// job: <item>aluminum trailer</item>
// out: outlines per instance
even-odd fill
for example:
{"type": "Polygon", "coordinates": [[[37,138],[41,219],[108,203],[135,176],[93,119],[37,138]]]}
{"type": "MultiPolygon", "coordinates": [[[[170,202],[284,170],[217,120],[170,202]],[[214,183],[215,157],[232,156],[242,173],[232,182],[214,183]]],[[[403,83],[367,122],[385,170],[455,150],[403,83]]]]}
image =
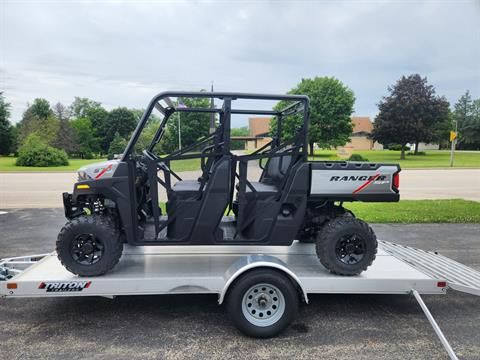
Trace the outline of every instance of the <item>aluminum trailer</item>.
{"type": "MultiPolygon", "coordinates": [[[[377,258],[371,267],[360,275],[350,277],[331,274],[322,267],[316,255],[314,245],[295,241],[291,246],[192,246],[188,247],[164,246],[126,247],[119,265],[112,272],[100,277],[79,277],[67,271],[60,263],[55,253],[0,259],[0,296],[8,298],[23,297],[51,297],[98,296],[111,298],[122,295],[201,294],[217,294],[219,305],[226,301],[239,305],[228,309],[237,327],[246,332],[240,320],[257,321],[258,327],[274,322],[280,308],[288,305],[287,294],[282,294],[278,286],[265,285],[269,272],[287,278],[300,299],[307,303],[310,294],[410,294],[415,297],[451,359],[457,357],[422,299],[420,294],[444,294],[451,289],[480,296],[480,272],[436,253],[380,240],[377,258]],[[239,293],[239,282],[247,282],[255,278],[258,283],[239,293]],[[255,300],[256,317],[252,315],[251,302],[255,300]],[[263,320],[259,318],[260,310],[265,313],[263,320]],[[261,298],[262,288],[266,295],[261,298]],[[241,311],[244,316],[237,317],[241,311]],[[267,309],[272,313],[267,316],[267,309]]],[[[266,335],[260,332],[252,335],[266,335]]]]}

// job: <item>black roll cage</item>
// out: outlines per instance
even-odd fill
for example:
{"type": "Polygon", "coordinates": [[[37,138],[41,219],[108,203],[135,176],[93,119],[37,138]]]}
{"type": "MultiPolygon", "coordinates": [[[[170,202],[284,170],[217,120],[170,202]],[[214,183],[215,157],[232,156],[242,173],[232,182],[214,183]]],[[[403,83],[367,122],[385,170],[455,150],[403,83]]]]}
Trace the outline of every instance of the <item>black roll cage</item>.
{"type": "MultiPolygon", "coordinates": [[[[160,123],[159,127],[150,145],[148,150],[152,151],[155,145],[159,142],[163,135],[165,130],[165,126],[169,118],[176,112],[216,113],[220,114],[220,124],[222,132],[221,136],[223,153],[230,154],[230,142],[231,114],[258,115],[271,115],[277,117],[277,131],[269,145],[276,148],[281,148],[282,119],[286,116],[293,115],[303,112],[303,124],[301,132],[303,146],[301,154],[306,161],[307,156],[309,109],[309,98],[304,95],[285,95],[263,94],[228,92],[190,92],[170,91],[157,94],[151,101],[141,118],[129,141],[121,160],[124,161],[128,159],[132,153],[133,149],[153,110],[156,109],[165,116],[160,123]],[[278,111],[274,110],[261,110],[238,109],[232,108],[232,102],[239,99],[252,100],[294,101],[295,102],[278,111]],[[179,98],[199,98],[218,99],[223,100],[223,104],[221,108],[198,108],[176,107],[170,98],[172,97],[179,98]],[[163,100],[166,106],[159,103],[163,100]]],[[[197,154],[190,156],[188,155],[180,156],[202,143],[206,143],[218,134],[213,133],[189,147],[174,152],[161,160],[172,160],[184,159],[192,157],[208,157],[211,155],[201,155],[197,154]]],[[[254,152],[258,155],[266,146],[254,152]]]]}

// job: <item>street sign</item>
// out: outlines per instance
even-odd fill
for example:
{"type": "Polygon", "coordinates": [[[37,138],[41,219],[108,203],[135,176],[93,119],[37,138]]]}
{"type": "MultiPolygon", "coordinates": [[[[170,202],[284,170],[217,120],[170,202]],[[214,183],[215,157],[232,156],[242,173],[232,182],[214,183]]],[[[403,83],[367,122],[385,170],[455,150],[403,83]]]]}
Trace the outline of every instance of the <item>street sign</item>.
{"type": "Polygon", "coordinates": [[[455,141],[453,140],[457,139],[457,134],[458,136],[457,132],[453,131],[450,131],[450,142],[455,141]]]}

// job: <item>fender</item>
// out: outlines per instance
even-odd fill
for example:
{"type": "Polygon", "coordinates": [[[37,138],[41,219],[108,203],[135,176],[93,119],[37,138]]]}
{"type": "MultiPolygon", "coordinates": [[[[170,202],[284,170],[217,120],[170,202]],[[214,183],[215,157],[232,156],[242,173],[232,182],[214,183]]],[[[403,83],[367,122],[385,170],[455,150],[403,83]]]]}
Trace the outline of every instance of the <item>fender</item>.
{"type": "Polygon", "coordinates": [[[222,304],[225,298],[227,292],[231,284],[242,274],[252,269],[261,268],[269,268],[278,269],[289,277],[295,285],[296,284],[300,289],[304,300],[308,305],[308,296],[305,288],[300,280],[287,266],[284,262],[276,257],[269,255],[256,254],[250,255],[241,258],[234,263],[226,270],[224,275],[225,283],[221,292],[219,295],[218,303],[222,304]]]}

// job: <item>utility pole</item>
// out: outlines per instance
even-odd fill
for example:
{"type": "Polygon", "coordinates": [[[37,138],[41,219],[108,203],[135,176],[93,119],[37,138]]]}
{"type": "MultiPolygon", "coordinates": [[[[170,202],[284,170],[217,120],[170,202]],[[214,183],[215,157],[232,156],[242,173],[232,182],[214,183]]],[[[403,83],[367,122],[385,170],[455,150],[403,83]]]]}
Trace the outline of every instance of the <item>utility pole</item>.
{"type": "Polygon", "coordinates": [[[181,141],[181,112],[178,112],[178,136],[179,150],[183,149],[182,148],[181,141]]]}
{"type": "MultiPolygon", "coordinates": [[[[210,114],[210,126],[209,133],[212,134],[215,132],[215,127],[216,129],[215,122],[215,113],[213,112],[211,113],[210,114]]],[[[213,110],[214,106],[214,100],[212,96],[210,103],[210,106],[213,110]]],[[[211,83],[211,91],[213,94],[214,90],[213,85],[213,80],[211,83]]]]}

